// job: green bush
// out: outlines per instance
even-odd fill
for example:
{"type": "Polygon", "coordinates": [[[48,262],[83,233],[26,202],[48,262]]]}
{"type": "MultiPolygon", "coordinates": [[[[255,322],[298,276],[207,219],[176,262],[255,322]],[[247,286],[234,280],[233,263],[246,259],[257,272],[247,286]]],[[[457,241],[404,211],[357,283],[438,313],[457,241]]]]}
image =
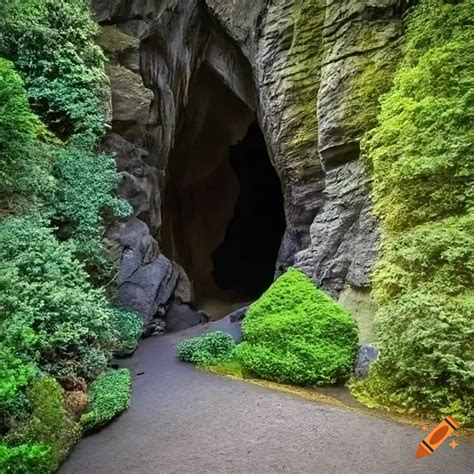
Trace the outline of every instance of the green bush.
{"type": "Polygon", "coordinates": [[[23,390],[37,372],[36,366],[32,363],[16,355],[13,348],[7,346],[4,342],[0,342],[0,420],[6,420],[8,416],[13,418],[22,412],[25,401],[23,390]]]}
{"type": "Polygon", "coordinates": [[[92,287],[82,265],[75,259],[70,245],[59,243],[49,228],[32,218],[10,218],[0,222],[0,264],[4,272],[0,278],[1,289],[0,296],[0,330],[15,352],[37,363],[40,368],[59,378],[81,376],[92,380],[104,369],[117,343],[118,335],[114,328],[112,311],[103,292],[92,287]],[[33,338],[25,338],[24,334],[34,334],[33,338]]]}
{"type": "Polygon", "coordinates": [[[344,380],[350,373],[357,350],[358,337],[356,324],[353,318],[328,296],[314,286],[308,278],[296,269],[289,269],[265,292],[259,300],[250,306],[242,325],[245,341],[237,349],[243,368],[262,378],[304,385],[319,385],[336,383],[344,380]]]}
{"type": "Polygon", "coordinates": [[[70,450],[80,437],[82,432],[80,425],[69,418],[64,407],[64,403],[61,386],[51,377],[43,377],[34,381],[28,389],[27,394],[30,409],[27,418],[13,428],[6,438],[13,445],[17,442],[46,446],[50,447],[48,454],[42,461],[43,473],[54,473],[66,457],[70,450]]]}
{"type": "Polygon", "coordinates": [[[374,273],[374,295],[379,306],[376,321],[379,336],[380,356],[372,368],[368,380],[353,384],[354,393],[362,400],[373,405],[387,406],[395,410],[430,415],[437,418],[450,413],[466,425],[474,423],[472,395],[474,391],[474,322],[473,318],[474,220],[472,216],[474,167],[473,163],[474,75],[474,4],[470,1],[421,0],[408,14],[404,57],[396,71],[393,89],[382,98],[379,125],[364,138],[362,147],[373,169],[373,200],[383,230],[381,256],[374,273]]]}
{"type": "Polygon", "coordinates": [[[17,211],[21,204],[28,203],[30,207],[37,201],[37,197],[49,197],[53,191],[54,181],[49,174],[51,166],[45,147],[35,141],[42,125],[38,118],[31,112],[22,80],[15,71],[12,63],[0,58],[0,102],[1,106],[0,123],[0,213],[17,211]],[[23,202],[19,203],[20,198],[23,202]]]}
{"type": "Polygon", "coordinates": [[[92,384],[90,390],[90,396],[91,400],[89,408],[81,417],[81,423],[86,430],[91,430],[99,428],[111,421],[115,417],[128,408],[130,403],[132,382],[130,372],[126,368],[102,373],[92,384]]]}
{"type": "Polygon", "coordinates": [[[190,362],[202,365],[213,365],[231,359],[234,353],[235,347],[235,339],[230,335],[221,331],[214,331],[195,338],[182,341],[177,345],[177,357],[183,361],[190,362]]]}
{"type": "Polygon", "coordinates": [[[54,221],[60,226],[60,238],[65,239],[73,239],[75,246],[75,254],[79,260],[85,263],[88,271],[96,280],[100,280],[102,275],[107,275],[110,266],[101,242],[104,230],[103,225],[104,216],[109,220],[126,218],[131,215],[132,209],[128,202],[113,195],[122,177],[117,173],[115,161],[109,156],[92,152],[72,144],[59,151],[55,171],[58,183],[57,190],[53,204],[55,211],[54,221]]]}
{"type": "Polygon", "coordinates": [[[111,309],[111,319],[112,325],[117,333],[117,345],[114,349],[114,355],[118,357],[123,357],[131,355],[137,348],[144,329],[143,321],[140,316],[136,313],[116,308],[111,309]]]}
{"type": "Polygon", "coordinates": [[[47,446],[39,445],[23,444],[16,446],[10,446],[0,443],[0,472],[6,474],[45,474],[44,466],[50,450],[47,446]]]}
{"type": "Polygon", "coordinates": [[[105,94],[107,79],[104,70],[105,59],[101,50],[95,43],[94,39],[98,32],[98,26],[91,20],[88,0],[10,0],[4,8],[4,14],[0,29],[0,53],[13,61],[24,78],[30,101],[34,109],[58,136],[67,137],[77,134],[99,137],[103,134],[105,122],[105,94]]]}

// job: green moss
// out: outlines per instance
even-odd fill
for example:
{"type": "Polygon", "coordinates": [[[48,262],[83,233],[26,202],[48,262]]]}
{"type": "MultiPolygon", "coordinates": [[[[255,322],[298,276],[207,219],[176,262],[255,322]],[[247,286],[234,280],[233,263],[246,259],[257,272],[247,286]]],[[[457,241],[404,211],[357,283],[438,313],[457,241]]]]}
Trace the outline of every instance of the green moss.
{"type": "Polygon", "coordinates": [[[306,385],[320,385],[337,383],[345,379],[350,373],[357,349],[357,329],[354,319],[328,296],[314,286],[308,278],[296,269],[290,269],[281,276],[258,301],[251,305],[242,326],[245,340],[237,349],[243,368],[260,377],[281,382],[287,382],[306,385]]]}
{"type": "Polygon", "coordinates": [[[392,61],[388,63],[377,59],[368,54],[360,62],[358,66],[360,71],[347,94],[354,106],[348,126],[351,130],[355,130],[358,133],[367,132],[376,126],[378,122],[377,118],[380,110],[379,98],[384,94],[390,90],[396,65],[396,61],[392,61]]]}
{"type": "Polygon", "coordinates": [[[108,55],[112,59],[116,59],[118,55],[130,49],[138,49],[140,42],[137,38],[127,35],[114,26],[103,26],[101,32],[97,39],[97,42],[108,55]]]}
{"type": "Polygon", "coordinates": [[[325,2],[320,0],[297,0],[293,8],[293,34],[291,46],[288,53],[289,72],[287,77],[290,84],[286,95],[291,99],[292,118],[295,122],[296,132],[292,138],[291,145],[296,148],[308,146],[308,141],[312,147],[317,143],[318,122],[317,117],[317,99],[320,82],[320,74],[322,50],[322,37],[325,9],[325,2]]]}
{"type": "Polygon", "coordinates": [[[249,375],[246,370],[242,366],[240,359],[236,355],[234,357],[228,360],[221,361],[216,363],[212,365],[206,365],[202,367],[211,372],[223,375],[228,375],[240,378],[247,378],[249,375]]]}
{"type": "Polygon", "coordinates": [[[428,414],[436,418],[449,413],[465,424],[474,424],[472,395],[474,391],[474,324],[473,320],[474,220],[472,216],[474,167],[473,99],[474,81],[474,4],[470,1],[451,2],[440,0],[422,0],[408,14],[404,57],[397,68],[392,89],[382,98],[379,125],[365,136],[361,146],[371,164],[373,175],[373,196],[376,213],[380,219],[383,233],[381,256],[374,273],[374,295],[380,307],[376,317],[381,353],[367,381],[354,384],[354,391],[360,399],[375,405],[388,406],[396,410],[428,414]]]}
{"type": "Polygon", "coordinates": [[[121,369],[102,373],[92,384],[90,388],[90,393],[91,402],[89,407],[85,413],[81,416],[81,422],[85,430],[91,430],[100,428],[106,424],[129,407],[131,394],[132,382],[131,376],[128,369],[121,369]]]}

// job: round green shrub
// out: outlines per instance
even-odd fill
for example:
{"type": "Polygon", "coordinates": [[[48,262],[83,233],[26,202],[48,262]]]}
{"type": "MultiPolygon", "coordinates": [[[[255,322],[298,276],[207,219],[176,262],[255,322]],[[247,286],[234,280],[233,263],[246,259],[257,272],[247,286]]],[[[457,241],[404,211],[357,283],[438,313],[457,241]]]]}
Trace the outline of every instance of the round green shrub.
{"type": "Polygon", "coordinates": [[[102,373],[91,385],[89,393],[91,400],[90,404],[87,410],[81,417],[81,422],[85,430],[93,430],[101,427],[108,423],[114,418],[129,407],[130,403],[132,385],[132,381],[130,373],[128,369],[120,369],[118,370],[112,370],[102,373]]]}
{"type": "Polygon", "coordinates": [[[215,331],[203,335],[199,337],[186,340],[179,343],[177,347],[177,357],[183,361],[190,362],[202,365],[211,365],[228,360],[233,356],[235,348],[235,339],[230,335],[221,331],[215,331]]]}
{"type": "Polygon", "coordinates": [[[242,325],[245,341],[238,346],[237,353],[245,369],[262,378],[304,385],[316,385],[333,384],[344,380],[350,374],[357,350],[358,340],[357,326],[353,318],[327,295],[320,290],[300,271],[290,268],[264,294],[258,301],[251,305],[242,325]]]}

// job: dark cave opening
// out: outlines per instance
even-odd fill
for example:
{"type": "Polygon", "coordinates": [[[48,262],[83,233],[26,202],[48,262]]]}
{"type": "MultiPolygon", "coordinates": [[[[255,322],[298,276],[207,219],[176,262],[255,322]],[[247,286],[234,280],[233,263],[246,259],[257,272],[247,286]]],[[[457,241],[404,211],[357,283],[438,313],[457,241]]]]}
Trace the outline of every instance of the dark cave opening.
{"type": "Polygon", "coordinates": [[[251,300],[259,296],[269,287],[273,280],[278,253],[286,225],[283,198],[279,178],[270,161],[263,135],[256,121],[249,128],[243,140],[230,148],[230,164],[238,179],[240,188],[233,216],[227,226],[224,240],[212,254],[214,268],[213,273],[214,280],[218,287],[224,290],[232,290],[251,300]]]}
{"type": "Polygon", "coordinates": [[[256,120],[256,113],[245,103],[209,68],[203,66],[193,83],[185,115],[177,133],[176,145],[170,156],[166,186],[162,206],[161,242],[164,254],[181,265],[192,281],[196,306],[209,312],[213,318],[219,317],[260,295],[273,281],[277,256],[286,225],[281,187],[278,176],[270,161],[263,135],[256,120]]]}

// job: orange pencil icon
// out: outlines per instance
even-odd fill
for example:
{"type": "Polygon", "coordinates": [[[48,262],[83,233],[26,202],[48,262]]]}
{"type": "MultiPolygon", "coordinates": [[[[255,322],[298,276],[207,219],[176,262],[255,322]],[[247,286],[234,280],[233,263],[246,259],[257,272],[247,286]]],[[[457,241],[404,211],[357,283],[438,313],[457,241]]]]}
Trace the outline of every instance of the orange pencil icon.
{"type": "Polygon", "coordinates": [[[416,458],[419,459],[432,454],[458,427],[459,429],[459,424],[455,421],[453,417],[448,416],[433,429],[427,437],[425,437],[419,445],[418,450],[416,454],[416,458]]]}

